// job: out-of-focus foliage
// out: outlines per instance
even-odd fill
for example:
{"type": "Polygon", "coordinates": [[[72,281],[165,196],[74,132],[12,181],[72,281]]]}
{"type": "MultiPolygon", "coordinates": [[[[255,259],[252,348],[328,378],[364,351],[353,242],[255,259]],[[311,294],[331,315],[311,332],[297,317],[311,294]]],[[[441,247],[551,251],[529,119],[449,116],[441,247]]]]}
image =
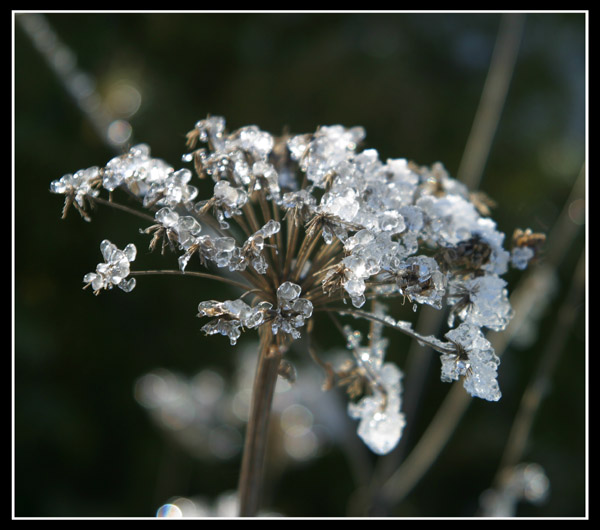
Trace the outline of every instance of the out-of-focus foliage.
{"type": "MultiPolygon", "coordinates": [[[[116,153],[98,134],[16,20],[14,37],[15,145],[15,354],[15,516],[153,516],[157,508],[174,496],[215,498],[236,487],[240,461],[234,446],[207,444],[206,454],[181,442],[177,423],[166,429],[153,420],[136,384],[145,375],[161,369],[197,382],[196,373],[221,374],[211,380],[233,385],[239,370],[251,377],[253,369],[218,337],[204,337],[194,313],[199,300],[222,297],[214,284],[201,285],[183,278],[149,278],[123,299],[118,291],[98,298],[81,289],[81,277],[97,262],[98,244],[107,237],[121,248],[143,223],[125,214],[100,208],[88,224],[73,212],[61,222],[62,200],[48,193],[48,183],[73,169],[103,163],[116,153]]],[[[46,20],[73,55],[60,57],[88,74],[114,115],[132,124],[132,141],[149,142],[155,155],[178,167],[188,129],[208,114],[226,116],[230,129],[252,123],[268,131],[304,132],[329,124],[362,125],[367,131],[366,147],[378,148],[381,158],[403,156],[425,165],[441,160],[452,175],[456,175],[484,85],[502,14],[217,14],[69,13],[44,15],[46,20]]],[[[491,483],[524,389],[545,351],[577,262],[584,248],[584,203],[569,201],[569,195],[585,161],[586,21],[584,13],[527,14],[512,81],[480,188],[498,204],[492,216],[507,235],[518,227],[550,232],[565,207],[578,234],[568,245],[557,271],[558,284],[549,305],[539,314],[540,333],[513,345],[503,356],[500,380],[504,397],[498,404],[474,403],[432,469],[404,500],[390,509],[390,516],[473,516],[478,510],[478,497],[491,483]]],[[[540,506],[519,505],[517,516],[578,517],[585,515],[585,310],[580,305],[527,443],[524,459],[542,465],[550,481],[549,498],[540,506]]],[[[361,447],[348,447],[329,432],[316,452],[301,458],[274,444],[266,507],[287,516],[345,516],[353,513],[375,459],[361,447]]],[[[431,363],[419,399],[414,428],[405,436],[410,451],[448,390],[439,380],[437,361],[431,363]]],[[[294,421],[318,423],[336,397],[323,395],[323,402],[300,403],[294,421]]],[[[399,337],[389,352],[402,366],[409,345],[399,337]]],[[[299,372],[318,388],[322,375],[312,367],[299,372]]],[[[220,427],[238,428],[234,415],[220,427]]],[[[515,285],[521,277],[513,272],[508,284],[515,285]]],[[[299,368],[307,358],[295,353],[299,368]]],[[[322,344],[334,343],[324,332],[322,344]]]]}

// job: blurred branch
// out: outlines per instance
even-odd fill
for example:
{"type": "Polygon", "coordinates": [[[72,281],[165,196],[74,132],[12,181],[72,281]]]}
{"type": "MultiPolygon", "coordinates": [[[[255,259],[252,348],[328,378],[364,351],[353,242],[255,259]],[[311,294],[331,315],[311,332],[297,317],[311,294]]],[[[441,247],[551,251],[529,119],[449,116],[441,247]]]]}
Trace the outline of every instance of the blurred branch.
{"type": "Polygon", "coordinates": [[[524,393],[521,402],[518,412],[512,426],[501,462],[494,484],[499,485],[505,470],[511,469],[520,462],[533,424],[536,413],[539,409],[543,398],[546,394],[554,371],[574,323],[576,317],[579,313],[578,308],[584,296],[586,263],[584,250],[579,260],[570,285],[567,296],[560,308],[546,347],[535,374],[524,393]]]}
{"type": "Polygon", "coordinates": [[[478,189],[505,102],[519,49],[526,15],[519,13],[509,13],[502,16],[498,36],[479,104],[456,177],[472,190],[478,189]]]}
{"type": "Polygon", "coordinates": [[[101,141],[120,155],[123,144],[132,140],[129,134],[122,142],[113,138],[109,133],[111,124],[115,123],[115,118],[105,105],[101,96],[96,89],[93,78],[77,66],[77,58],[75,54],[59,37],[43,14],[37,13],[21,13],[16,15],[15,19],[27,35],[36,49],[56,76],[58,80],[91,125],[101,141]]]}

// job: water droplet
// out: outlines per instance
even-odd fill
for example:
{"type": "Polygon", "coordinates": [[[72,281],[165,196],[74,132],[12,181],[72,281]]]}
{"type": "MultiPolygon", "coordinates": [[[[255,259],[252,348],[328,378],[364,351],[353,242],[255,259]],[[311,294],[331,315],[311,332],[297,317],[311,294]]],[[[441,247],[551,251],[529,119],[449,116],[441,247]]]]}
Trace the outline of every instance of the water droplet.
{"type": "Polygon", "coordinates": [[[165,504],[159,508],[156,514],[156,518],[182,518],[183,514],[181,510],[177,505],[171,504],[165,504]]]}

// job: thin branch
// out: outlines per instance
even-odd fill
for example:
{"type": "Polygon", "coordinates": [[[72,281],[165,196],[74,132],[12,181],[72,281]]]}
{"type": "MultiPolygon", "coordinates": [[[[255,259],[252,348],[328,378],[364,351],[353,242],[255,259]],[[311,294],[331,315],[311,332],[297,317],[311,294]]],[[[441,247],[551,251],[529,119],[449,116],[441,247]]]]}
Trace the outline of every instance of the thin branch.
{"type": "Polygon", "coordinates": [[[578,313],[577,309],[583,297],[585,281],[585,251],[581,256],[575,271],[568,294],[559,311],[556,323],[553,327],[537,369],[535,375],[530,382],[522,397],[521,403],[508,438],[494,484],[498,485],[505,470],[513,467],[520,462],[537,412],[548,389],[552,375],[558,362],[560,355],[564,350],[564,345],[578,313]]]}
{"type": "Polygon", "coordinates": [[[170,270],[143,270],[141,271],[130,271],[130,276],[159,275],[170,275],[194,277],[208,279],[225,283],[239,288],[245,291],[249,291],[252,287],[229,278],[206,273],[192,271],[170,270]]]}
{"type": "Polygon", "coordinates": [[[523,32],[525,15],[520,13],[509,13],[502,16],[496,43],[487,76],[471,130],[457,174],[457,178],[466,184],[469,189],[474,189],[478,188],[497,128],[507,95],[518,53],[523,32]]]}
{"type": "Polygon", "coordinates": [[[75,52],[64,43],[44,15],[40,13],[22,13],[17,15],[15,19],[26,33],[39,53],[56,76],[61,85],[72,99],[77,108],[89,122],[100,140],[118,154],[126,142],[133,142],[131,137],[116,140],[110,137],[108,133],[110,124],[114,122],[115,118],[94,87],[98,83],[92,82],[86,83],[84,90],[78,81],[84,76],[90,80],[90,74],[80,69],[76,60],[57,60],[59,56],[64,57],[65,53],[75,58],[75,52]]]}
{"type": "Polygon", "coordinates": [[[331,308],[324,307],[314,310],[318,311],[334,312],[340,315],[352,316],[356,318],[360,318],[379,323],[401,332],[416,340],[423,345],[428,346],[441,353],[448,354],[452,354],[456,353],[455,348],[449,344],[443,343],[431,336],[423,336],[412,329],[409,322],[397,321],[391,318],[387,318],[368,312],[357,309],[331,308]]]}
{"type": "Polygon", "coordinates": [[[87,198],[95,203],[104,205],[119,210],[123,211],[130,214],[141,218],[154,224],[156,221],[154,217],[129,207],[121,204],[117,203],[98,197],[86,196],[87,198]]]}

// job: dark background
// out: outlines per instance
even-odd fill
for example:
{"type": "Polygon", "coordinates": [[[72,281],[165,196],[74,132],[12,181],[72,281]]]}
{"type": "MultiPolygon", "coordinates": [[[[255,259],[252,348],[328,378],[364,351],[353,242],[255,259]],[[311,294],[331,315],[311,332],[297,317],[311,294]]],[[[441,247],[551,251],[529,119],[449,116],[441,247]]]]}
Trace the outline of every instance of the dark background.
{"type": "MultiPolygon", "coordinates": [[[[129,296],[117,290],[96,297],[81,288],[81,278],[100,261],[99,242],[106,237],[122,248],[129,241],[144,249],[143,223],[122,213],[100,208],[88,224],[74,212],[61,221],[62,198],[49,193],[50,181],[81,168],[105,164],[116,152],[96,132],[16,19],[14,33],[14,386],[14,514],[19,517],[151,517],[172,495],[213,498],[236,487],[240,455],[227,459],[194,457],[154,422],[134,398],[134,381],[159,366],[189,377],[210,366],[228,377],[240,362],[225,338],[202,336],[195,309],[200,300],[226,297],[217,286],[176,278],[142,278],[129,296]]],[[[77,67],[91,76],[104,99],[123,78],[143,97],[138,111],[129,117],[135,140],[149,143],[153,154],[179,168],[187,130],[208,114],[226,116],[229,129],[252,124],[277,135],[286,128],[294,133],[313,132],[318,125],[362,125],[367,131],[366,147],[378,149],[381,159],[404,157],[426,165],[441,161],[456,176],[483,88],[503,14],[178,14],[47,14],[44,19],[75,57],[77,67]]],[[[564,207],[585,159],[586,15],[579,13],[527,14],[510,89],[480,187],[498,203],[492,215],[508,238],[517,227],[550,232],[564,207]]],[[[539,332],[529,345],[508,349],[499,370],[503,398],[499,403],[474,402],[432,468],[403,501],[389,507],[386,516],[467,517],[477,514],[478,497],[491,483],[522,395],[547,347],[562,302],[567,299],[574,269],[585,248],[584,221],[576,202],[571,209],[571,224],[579,230],[574,239],[564,240],[565,252],[556,270],[558,285],[548,305],[540,308],[539,332]]],[[[519,505],[517,516],[580,517],[586,515],[586,313],[582,301],[570,310],[574,320],[536,417],[522,460],[543,465],[551,484],[550,498],[542,506],[519,505]]],[[[267,508],[289,517],[365,515],[354,511],[364,486],[352,470],[358,460],[369,466],[377,461],[358,444],[358,454],[331,440],[315,457],[274,474],[266,497],[267,508]]],[[[439,366],[432,362],[422,390],[418,413],[407,436],[408,449],[415,443],[450,387],[439,382],[439,366]]],[[[409,345],[394,337],[389,357],[402,366],[409,345]]],[[[512,288],[524,274],[512,272],[506,277],[512,288]]],[[[175,258],[169,257],[165,268],[176,268],[175,258]]],[[[147,264],[157,258],[140,253],[147,264]]]]}

